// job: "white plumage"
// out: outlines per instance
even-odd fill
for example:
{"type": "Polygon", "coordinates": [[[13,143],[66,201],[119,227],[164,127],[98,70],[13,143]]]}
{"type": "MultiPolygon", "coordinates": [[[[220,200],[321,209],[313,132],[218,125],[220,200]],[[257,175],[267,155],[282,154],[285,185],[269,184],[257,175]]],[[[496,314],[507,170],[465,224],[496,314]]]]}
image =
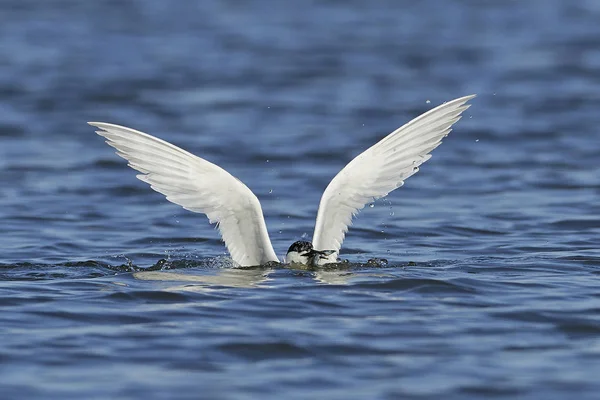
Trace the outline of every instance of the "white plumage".
{"type": "MultiPolygon", "coordinates": [[[[221,234],[234,262],[244,266],[259,265],[278,260],[271,244],[260,204],[257,198],[247,186],[220,167],[162,140],[136,130],[112,124],[97,122],[88,123],[100,129],[97,133],[107,139],[107,143],[116,149],[118,155],[128,160],[129,166],[142,173],[136,176],[166,196],[168,200],[194,212],[203,213],[208,216],[210,223],[217,223],[221,234]]],[[[383,196],[403,185],[404,181],[418,171],[419,166],[430,158],[430,153],[451,130],[451,126],[460,119],[460,114],[470,106],[465,103],[476,96],[472,95],[457,99],[432,109],[399,128],[356,157],[341,170],[330,183],[323,194],[320,202],[312,244],[315,250],[328,251],[326,256],[317,257],[315,263],[335,262],[346,233],[354,215],[368,203],[383,196]]]]}
{"type": "Polygon", "coordinates": [[[405,180],[417,172],[420,166],[431,157],[430,152],[441,144],[441,140],[451,132],[451,126],[461,118],[460,114],[471,106],[465,104],[476,95],[471,95],[445,103],[425,113],[402,126],[356,157],[335,176],[322,195],[318,211],[313,239],[313,245],[316,250],[335,250],[332,258],[337,256],[352,219],[366,204],[384,196],[403,185],[405,180]]]}
{"type": "Polygon", "coordinates": [[[117,154],[127,160],[129,166],[142,173],[136,176],[141,180],[151,185],[151,188],[165,195],[168,200],[191,211],[206,214],[211,223],[217,223],[222,236],[233,260],[240,265],[259,265],[272,261],[278,261],[269,238],[260,203],[252,191],[239,180],[220,167],[162,140],[133,129],[111,124],[89,121],[90,125],[100,128],[98,134],[105,137],[109,145],[117,149],[117,154]]]}

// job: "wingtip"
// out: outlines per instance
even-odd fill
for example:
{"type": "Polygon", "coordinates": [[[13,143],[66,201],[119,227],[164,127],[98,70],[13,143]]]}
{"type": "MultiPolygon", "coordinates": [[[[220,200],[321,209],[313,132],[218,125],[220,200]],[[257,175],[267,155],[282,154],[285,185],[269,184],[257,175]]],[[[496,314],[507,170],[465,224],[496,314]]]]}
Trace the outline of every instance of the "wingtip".
{"type": "Polygon", "coordinates": [[[469,94],[471,95],[464,96],[458,99],[459,100],[461,100],[465,102],[469,101],[478,96],[476,95],[478,94],[469,94]]]}
{"type": "MultiPolygon", "coordinates": [[[[465,104],[477,96],[476,94],[472,94],[470,95],[469,95],[453,99],[445,102],[440,105],[439,107],[468,107],[472,104],[465,104]]],[[[437,109],[437,106],[436,108],[435,108],[429,111],[431,111],[437,109]]]]}
{"type": "Polygon", "coordinates": [[[104,130],[107,130],[107,128],[124,128],[122,126],[110,123],[93,121],[89,121],[91,122],[87,122],[87,124],[104,130]]]}
{"type": "Polygon", "coordinates": [[[463,111],[470,107],[473,104],[467,104],[468,102],[477,96],[476,94],[472,94],[466,96],[460,97],[450,101],[443,103],[443,105],[451,106],[456,107],[460,107],[463,111]]]}
{"type": "Polygon", "coordinates": [[[100,122],[95,122],[91,121],[93,122],[87,122],[87,124],[94,127],[98,129],[98,130],[95,131],[95,133],[103,137],[106,137],[107,132],[106,128],[101,125],[105,125],[104,124],[100,122]]]}
{"type": "Polygon", "coordinates": [[[99,122],[90,121],[86,123],[89,125],[100,129],[105,129],[101,126],[103,125],[107,125],[105,123],[99,122]]]}

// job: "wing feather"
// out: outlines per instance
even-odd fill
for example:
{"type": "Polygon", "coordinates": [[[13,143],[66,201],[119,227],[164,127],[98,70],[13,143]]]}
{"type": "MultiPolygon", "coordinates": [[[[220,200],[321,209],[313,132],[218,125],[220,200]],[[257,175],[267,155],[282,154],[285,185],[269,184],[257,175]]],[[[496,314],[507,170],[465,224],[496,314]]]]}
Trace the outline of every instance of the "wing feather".
{"type": "Polygon", "coordinates": [[[278,260],[270,241],[259,200],[249,188],[222,168],[167,142],[139,131],[117,125],[97,122],[88,123],[100,129],[97,133],[107,139],[107,143],[117,150],[117,154],[128,161],[128,165],[141,173],[136,177],[150,185],[152,189],[165,195],[168,200],[190,211],[206,214],[211,223],[216,223],[233,260],[239,265],[250,266],[278,260]]]}
{"type": "Polygon", "coordinates": [[[425,113],[402,126],[356,157],[337,174],[324,191],[320,202],[313,239],[313,246],[318,250],[332,250],[339,251],[353,217],[368,203],[384,196],[403,185],[405,180],[417,172],[420,166],[431,157],[430,152],[441,144],[441,140],[450,133],[452,125],[461,118],[461,113],[471,106],[467,102],[476,96],[470,95],[445,103],[425,113]]]}

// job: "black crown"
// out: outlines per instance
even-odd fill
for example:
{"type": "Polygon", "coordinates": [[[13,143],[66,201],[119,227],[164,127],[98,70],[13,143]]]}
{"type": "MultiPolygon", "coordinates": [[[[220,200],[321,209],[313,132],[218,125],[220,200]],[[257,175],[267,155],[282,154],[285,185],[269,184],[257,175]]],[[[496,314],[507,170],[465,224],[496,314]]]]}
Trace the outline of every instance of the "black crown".
{"type": "Polygon", "coordinates": [[[297,241],[292,244],[288,250],[288,253],[294,251],[299,253],[303,252],[310,251],[313,249],[312,243],[307,241],[297,241]]]}

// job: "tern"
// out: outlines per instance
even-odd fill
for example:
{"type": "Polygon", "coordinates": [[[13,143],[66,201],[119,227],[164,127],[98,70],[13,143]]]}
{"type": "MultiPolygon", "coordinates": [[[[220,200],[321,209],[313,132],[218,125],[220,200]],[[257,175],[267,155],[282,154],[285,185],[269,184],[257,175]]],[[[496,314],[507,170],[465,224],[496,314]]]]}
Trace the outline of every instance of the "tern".
{"type": "MultiPolygon", "coordinates": [[[[220,167],[161,139],[127,127],[101,122],[87,122],[100,130],[95,132],[104,137],[107,144],[116,149],[116,154],[127,160],[130,167],[140,172],[137,178],[149,184],[152,189],[165,195],[168,200],[190,211],[206,214],[211,224],[216,224],[233,261],[240,266],[254,266],[274,262],[280,262],[272,246],[260,203],[255,194],[242,182],[220,167]]],[[[467,102],[476,96],[470,95],[444,103],[419,116],[392,132],[349,162],[330,182],[320,200],[312,242],[300,241],[293,243],[288,250],[284,262],[303,265],[316,266],[337,262],[342,243],[354,216],[368,203],[385,196],[403,185],[405,180],[419,171],[419,167],[431,157],[430,152],[441,144],[442,139],[448,135],[465,110],[471,106],[467,102]]]]}

